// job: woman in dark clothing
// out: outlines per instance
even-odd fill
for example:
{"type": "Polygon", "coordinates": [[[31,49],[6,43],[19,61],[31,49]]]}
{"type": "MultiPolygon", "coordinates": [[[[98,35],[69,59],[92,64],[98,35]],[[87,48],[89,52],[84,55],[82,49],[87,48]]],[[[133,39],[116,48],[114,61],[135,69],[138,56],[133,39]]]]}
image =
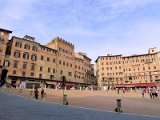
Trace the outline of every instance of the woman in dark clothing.
{"type": "Polygon", "coordinates": [[[44,96],[44,89],[42,89],[41,92],[41,98],[45,97],[44,96]]]}
{"type": "Polygon", "coordinates": [[[37,99],[38,99],[39,92],[37,88],[36,88],[34,92],[36,100],[37,99]]]}

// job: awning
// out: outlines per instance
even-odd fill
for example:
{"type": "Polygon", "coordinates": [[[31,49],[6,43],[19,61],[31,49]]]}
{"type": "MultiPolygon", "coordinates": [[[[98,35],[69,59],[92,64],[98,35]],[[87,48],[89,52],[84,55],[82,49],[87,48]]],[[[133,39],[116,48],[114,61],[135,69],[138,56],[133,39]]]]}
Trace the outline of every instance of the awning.
{"type": "Polygon", "coordinates": [[[135,87],[135,85],[126,85],[126,87],[135,87]]]}
{"type": "Polygon", "coordinates": [[[115,87],[127,87],[127,85],[125,84],[118,84],[120,85],[115,85],[115,87]]]}
{"type": "Polygon", "coordinates": [[[54,82],[46,81],[46,84],[52,85],[56,85],[58,83],[54,82]]]}
{"type": "Polygon", "coordinates": [[[155,87],[157,85],[154,83],[138,83],[140,84],[135,84],[135,87],[155,87]]]}
{"type": "Polygon", "coordinates": [[[69,83],[65,83],[66,86],[75,86],[75,84],[69,83]]]}

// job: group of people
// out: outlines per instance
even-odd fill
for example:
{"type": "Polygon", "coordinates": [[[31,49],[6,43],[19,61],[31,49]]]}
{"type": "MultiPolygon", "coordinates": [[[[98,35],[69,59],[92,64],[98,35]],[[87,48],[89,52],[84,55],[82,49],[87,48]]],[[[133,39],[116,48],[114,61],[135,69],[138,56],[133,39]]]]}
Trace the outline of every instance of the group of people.
{"type": "MultiPolygon", "coordinates": [[[[158,98],[158,93],[160,92],[158,88],[141,88],[141,93],[143,98],[144,98],[146,93],[149,93],[147,94],[151,97],[149,98],[152,99],[158,98]]],[[[120,94],[120,92],[124,93],[129,91],[129,89],[123,88],[117,88],[117,94],[120,94]]],[[[136,92],[136,89],[134,89],[134,92],[136,92]]]]}
{"type": "MultiPolygon", "coordinates": [[[[38,99],[39,93],[39,91],[37,87],[34,91],[34,95],[36,99],[38,99]]],[[[42,89],[41,92],[41,98],[45,97],[44,96],[44,89],[42,89]]]]}
{"type": "Polygon", "coordinates": [[[154,88],[146,88],[148,89],[144,88],[146,89],[142,89],[142,97],[144,97],[146,92],[147,93],[149,94],[151,99],[158,98],[158,89],[154,88]]]}
{"type": "Polygon", "coordinates": [[[153,99],[156,97],[158,97],[158,90],[156,89],[152,89],[152,88],[149,90],[150,98],[153,99]]]}

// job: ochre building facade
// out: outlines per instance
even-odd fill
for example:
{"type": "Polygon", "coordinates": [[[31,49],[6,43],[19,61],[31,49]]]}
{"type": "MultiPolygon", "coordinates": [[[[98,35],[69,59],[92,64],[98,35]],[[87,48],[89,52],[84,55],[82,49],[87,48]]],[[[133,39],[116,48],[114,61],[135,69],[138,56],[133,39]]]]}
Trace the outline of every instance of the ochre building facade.
{"type": "Polygon", "coordinates": [[[73,44],[64,40],[63,38],[57,37],[49,42],[47,45],[40,45],[42,44],[36,42],[34,37],[29,36],[27,35],[22,38],[12,36],[11,40],[8,40],[9,36],[9,34],[13,32],[8,30],[2,29],[0,29],[0,63],[1,83],[5,83],[4,82],[16,85],[17,86],[23,81],[32,81],[45,82],[43,83],[54,85],[61,84],[62,80],[62,76],[66,76],[66,83],[69,85],[87,85],[91,84],[92,80],[93,66],[92,68],[91,59],[84,53],[75,53],[73,44]]]}
{"type": "Polygon", "coordinates": [[[115,55],[99,56],[96,61],[96,74],[99,86],[108,86],[109,88],[116,87],[156,87],[156,85],[159,85],[160,81],[160,52],[155,48],[150,48],[148,52],[148,54],[135,55],[129,56],[115,55]]]}

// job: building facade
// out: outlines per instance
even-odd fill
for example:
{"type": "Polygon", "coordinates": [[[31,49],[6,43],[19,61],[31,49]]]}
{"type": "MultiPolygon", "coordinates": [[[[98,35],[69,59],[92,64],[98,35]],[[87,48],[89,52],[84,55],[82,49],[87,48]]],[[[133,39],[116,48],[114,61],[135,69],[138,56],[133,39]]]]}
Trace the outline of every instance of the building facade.
{"type": "Polygon", "coordinates": [[[44,83],[47,85],[55,86],[58,84],[62,84],[62,76],[66,76],[67,82],[65,83],[72,86],[79,85],[87,85],[92,83],[92,71],[93,69],[91,63],[91,59],[86,56],[88,55],[79,53],[75,53],[73,44],[66,41],[59,37],[57,37],[49,42],[47,45],[41,45],[35,41],[35,38],[27,35],[22,38],[17,37],[13,36],[10,41],[8,38],[10,32],[12,31],[0,29],[1,30],[0,32],[5,32],[5,35],[3,39],[5,39],[3,45],[0,45],[0,53],[3,49],[3,53],[0,54],[1,68],[1,81],[4,81],[12,85],[18,86],[22,82],[26,81],[30,81],[44,83]]]}
{"type": "Polygon", "coordinates": [[[2,79],[1,80],[1,84],[0,85],[4,83],[7,75],[7,72],[4,68],[4,64],[6,52],[7,44],[10,32],[11,34],[12,32],[12,31],[4,29],[1,29],[0,27],[0,75],[2,79]]]}
{"type": "Polygon", "coordinates": [[[108,86],[109,88],[112,87],[153,87],[160,82],[160,52],[158,52],[156,48],[150,48],[148,52],[148,54],[135,55],[129,56],[115,55],[99,56],[96,61],[96,70],[97,78],[99,86],[108,86]]]}

